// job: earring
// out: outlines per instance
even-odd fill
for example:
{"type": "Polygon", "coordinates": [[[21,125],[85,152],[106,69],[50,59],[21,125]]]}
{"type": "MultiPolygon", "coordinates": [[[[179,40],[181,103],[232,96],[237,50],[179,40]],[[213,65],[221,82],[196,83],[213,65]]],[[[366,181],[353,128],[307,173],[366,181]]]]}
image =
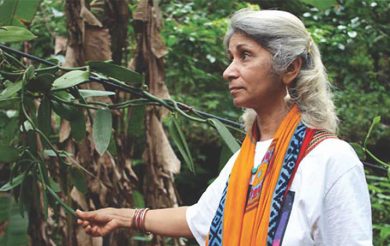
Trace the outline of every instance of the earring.
{"type": "Polygon", "coordinates": [[[286,94],[284,98],[284,101],[287,103],[289,103],[291,99],[290,92],[289,94],[288,86],[284,87],[286,88],[286,94]]]}

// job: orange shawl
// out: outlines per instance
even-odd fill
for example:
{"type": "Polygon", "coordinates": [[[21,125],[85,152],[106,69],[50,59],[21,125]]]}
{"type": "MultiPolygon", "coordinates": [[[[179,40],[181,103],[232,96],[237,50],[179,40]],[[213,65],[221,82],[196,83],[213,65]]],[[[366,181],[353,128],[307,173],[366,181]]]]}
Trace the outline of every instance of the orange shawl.
{"type": "MultiPolygon", "coordinates": [[[[247,209],[246,205],[248,193],[248,187],[251,177],[251,170],[253,167],[256,142],[256,133],[251,136],[247,134],[233,168],[228,183],[226,200],[223,212],[223,218],[222,245],[226,246],[249,245],[266,245],[271,206],[274,192],[284,160],[285,155],[295,130],[301,119],[300,112],[295,104],[281,123],[274,136],[272,144],[274,153],[265,174],[262,185],[259,201],[257,205],[251,209],[247,209]]],[[[208,237],[206,243],[208,246],[208,237]]]]}

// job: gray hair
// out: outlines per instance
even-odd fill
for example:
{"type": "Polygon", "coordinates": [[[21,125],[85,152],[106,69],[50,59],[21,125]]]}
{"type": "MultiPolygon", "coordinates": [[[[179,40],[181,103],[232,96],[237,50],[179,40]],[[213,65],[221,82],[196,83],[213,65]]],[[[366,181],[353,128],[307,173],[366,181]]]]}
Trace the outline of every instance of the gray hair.
{"type": "MultiPolygon", "coordinates": [[[[278,74],[283,73],[296,58],[301,57],[303,62],[301,70],[296,79],[288,89],[285,101],[289,104],[296,103],[302,113],[302,122],[308,127],[327,130],[332,133],[336,133],[338,120],[336,114],[329,83],[319,50],[302,22],[295,16],[287,12],[274,10],[264,10],[256,11],[245,9],[237,12],[231,17],[229,27],[225,36],[224,45],[228,47],[230,39],[234,33],[239,33],[244,34],[253,39],[264,48],[270,52],[273,57],[272,62],[272,68],[278,74]]],[[[247,109],[242,117],[247,130],[251,128],[256,117],[255,111],[251,109],[247,109]]]]}

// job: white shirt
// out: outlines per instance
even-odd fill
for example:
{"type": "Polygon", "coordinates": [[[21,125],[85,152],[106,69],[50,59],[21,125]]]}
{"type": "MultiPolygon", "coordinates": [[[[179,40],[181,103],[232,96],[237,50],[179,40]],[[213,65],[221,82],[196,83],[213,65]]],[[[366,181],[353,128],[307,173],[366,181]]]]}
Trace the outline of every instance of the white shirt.
{"type": "MultiPolygon", "coordinates": [[[[349,144],[339,139],[326,139],[317,146],[301,161],[292,184],[290,190],[295,193],[290,214],[282,241],[282,245],[291,246],[320,245],[372,245],[372,232],[371,209],[367,185],[362,164],[349,144]]],[[[239,151],[232,156],[218,176],[202,195],[198,202],[187,209],[186,217],[189,227],[198,243],[203,246],[221,198],[223,191],[239,151]]],[[[272,140],[257,142],[255,153],[255,165],[259,165],[272,140]]]]}

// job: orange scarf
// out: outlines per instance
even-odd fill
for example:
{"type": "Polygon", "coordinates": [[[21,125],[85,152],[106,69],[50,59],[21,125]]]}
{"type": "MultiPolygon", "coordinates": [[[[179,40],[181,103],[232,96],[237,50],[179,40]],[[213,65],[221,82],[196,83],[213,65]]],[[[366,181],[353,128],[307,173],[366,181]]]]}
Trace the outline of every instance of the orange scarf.
{"type": "MultiPolygon", "coordinates": [[[[284,160],[285,155],[295,130],[301,119],[300,112],[295,104],[281,123],[274,136],[271,146],[274,153],[265,174],[263,181],[260,196],[256,207],[248,209],[247,205],[248,187],[251,177],[251,170],[254,165],[254,157],[257,137],[255,132],[252,137],[247,134],[233,168],[228,183],[225,206],[223,212],[223,218],[222,245],[226,246],[249,245],[266,245],[271,206],[274,192],[284,160]]],[[[208,238],[205,244],[208,245],[208,238]]]]}

